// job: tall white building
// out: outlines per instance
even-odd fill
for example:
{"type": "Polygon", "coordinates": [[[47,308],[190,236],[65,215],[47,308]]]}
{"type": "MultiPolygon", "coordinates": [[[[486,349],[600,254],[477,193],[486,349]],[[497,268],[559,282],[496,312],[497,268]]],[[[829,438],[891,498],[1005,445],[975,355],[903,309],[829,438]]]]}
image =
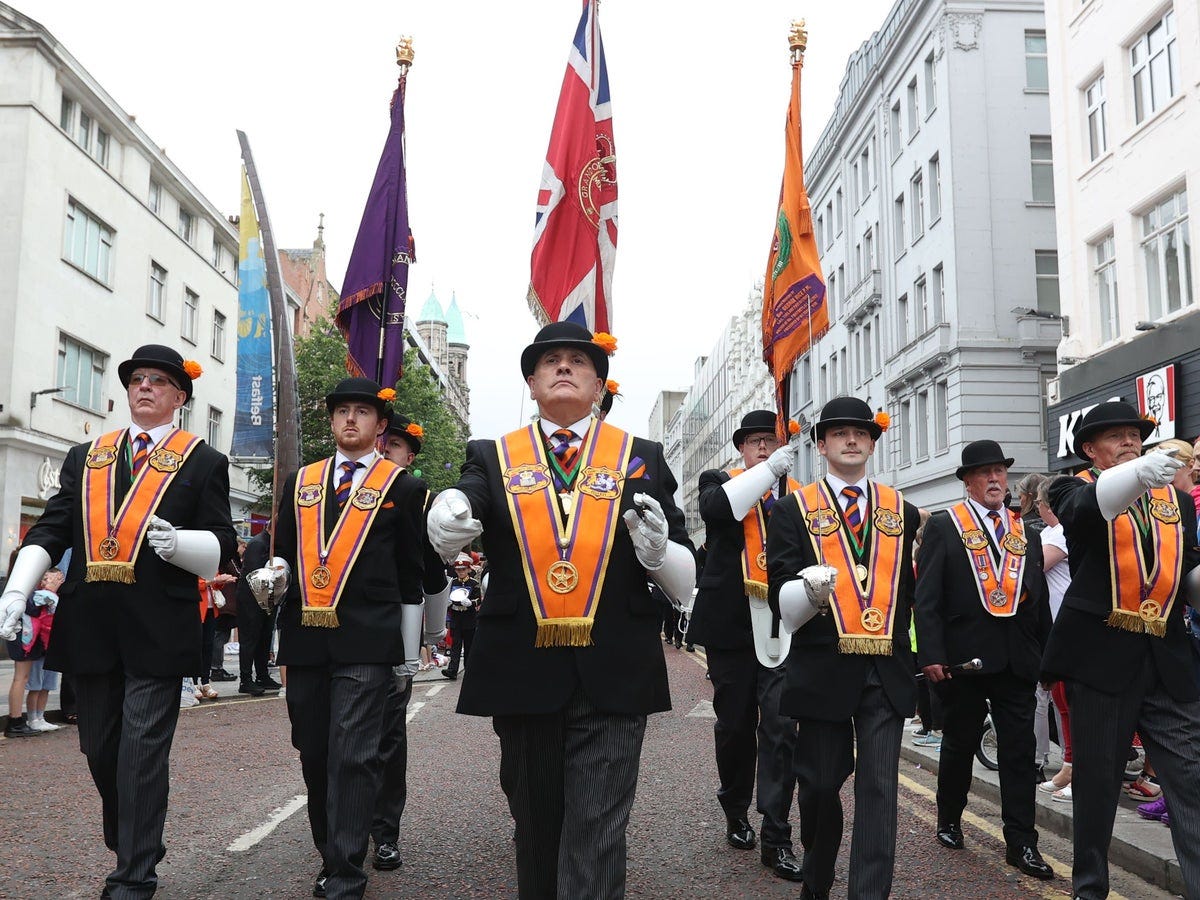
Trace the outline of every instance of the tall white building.
{"type": "MultiPolygon", "coordinates": [[[[199,362],[204,371],[179,423],[228,455],[234,416],[236,355],[238,232],[73,56],[38,23],[0,2],[0,361],[0,462],[0,567],[57,488],[58,471],[69,447],[130,424],[126,393],[118,380],[117,365],[142,344],[162,343],[199,362]]],[[[234,519],[244,516],[254,497],[241,470],[232,469],[234,519]]]]}
{"type": "Polygon", "coordinates": [[[1192,440],[1200,430],[1200,327],[1193,282],[1196,257],[1190,239],[1189,192],[1200,184],[1200,159],[1195,149],[1200,137],[1200,91],[1200,12],[1194,2],[1059,0],[1048,4],[1047,30],[1063,310],[1070,319],[1070,334],[1059,347],[1060,376],[1050,386],[1048,463],[1053,470],[1079,463],[1069,452],[1075,427],[1090,406],[1116,397],[1133,403],[1160,422],[1155,440],[1177,435],[1192,440]]]}
{"type": "MultiPolygon", "coordinates": [[[[849,59],[834,112],[804,165],[826,282],[831,328],[797,364],[789,408],[811,420],[825,400],[851,394],[890,414],[892,424],[877,447],[872,471],[920,506],[941,508],[963,496],[954,474],[963,444],[982,438],[997,439],[1016,460],[1013,473],[1042,470],[1045,464],[1044,391],[1055,372],[1055,350],[1061,335],[1053,166],[1042,3],[1029,0],[983,0],[968,4],[936,0],[897,0],[882,26],[849,59]]],[[[815,449],[805,434],[799,476],[810,480],[819,470],[815,449]]]]}

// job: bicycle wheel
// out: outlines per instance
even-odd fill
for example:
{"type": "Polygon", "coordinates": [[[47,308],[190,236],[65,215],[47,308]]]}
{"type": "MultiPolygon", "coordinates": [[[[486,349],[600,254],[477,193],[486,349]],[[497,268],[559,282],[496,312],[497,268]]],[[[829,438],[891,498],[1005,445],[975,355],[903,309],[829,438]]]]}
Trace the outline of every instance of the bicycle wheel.
{"type": "Polygon", "coordinates": [[[984,724],[984,729],[976,754],[977,759],[989,770],[995,771],[999,769],[998,756],[998,747],[995,730],[991,717],[988,714],[984,724]]]}

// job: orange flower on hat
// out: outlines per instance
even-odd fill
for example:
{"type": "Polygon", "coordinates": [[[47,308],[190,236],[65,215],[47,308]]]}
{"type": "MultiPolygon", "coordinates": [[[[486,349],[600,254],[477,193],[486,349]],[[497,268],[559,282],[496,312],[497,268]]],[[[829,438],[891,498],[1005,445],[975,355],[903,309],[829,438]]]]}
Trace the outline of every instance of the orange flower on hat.
{"type": "Polygon", "coordinates": [[[1144,420],[1147,421],[1156,427],[1159,425],[1157,418],[1149,414],[1145,414],[1140,417],[1144,420]]]}
{"type": "Polygon", "coordinates": [[[882,409],[877,412],[873,418],[873,421],[884,431],[888,430],[891,423],[891,416],[882,410],[882,409]]]}
{"type": "Polygon", "coordinates": [[[618,396],[620,387],[619,383],[611,379],[607,379],[605,385],[607,393],[614,396],[618,396]]]}
{"type": "Polygon", "coordinates": [[[201,366],[197,361],[191,360],[184,360],[182,366],[184,371],[190,379],[194,380],[199,378],[203,374],[203,370],[201,366]]]}
{"type": "Polygon", "coordinates": [[[418,439],[423,439],[425,433],[423,427],[415,423],[410,423],[405,428],[405,432],[418,439]]]}
{"type": "Polygon", "coordinates": [[[800,431],[800,424],[795,420],[789,419],[787,429],[789,435],[797,435],[800,431]]]}
{"type": "Polygon", "coordinates": [[[383,388],[375,395],[380,399],[386,402],[390,402],[396,399],[397,395],[396,391],[391,388],[383,388]]]}
{"type": "Polygon", "coordinates": [[[603,350],[607,355],[612,356],[615,352],[617,348],[617,339],[609,333],[603,332],[597,332],[593,337],[592,342],[603,350]]]}

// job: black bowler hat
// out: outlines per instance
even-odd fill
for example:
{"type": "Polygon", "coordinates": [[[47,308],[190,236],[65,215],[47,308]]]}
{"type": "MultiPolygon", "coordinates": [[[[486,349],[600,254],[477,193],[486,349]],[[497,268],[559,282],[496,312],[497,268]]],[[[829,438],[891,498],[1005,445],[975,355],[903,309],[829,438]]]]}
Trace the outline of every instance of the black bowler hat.
{"type": "Polygon", "coordinates": [[[839,425],[850,425],[864,428],[869,432],[873,440],[878,440],[883,430],[880,424],[876,422],[870,408],[864,401],[851,397],[837,397],[827,402],[822,408],[819,419],[812,428],[811,435],[814,441],[823,439],[825,432],[829,427],[839,425]]]}
{"type": "Polygon", "coordinates": [[[131,375],[134,369],[141,367],[155,369],[168,373],[190,401],[193,391],[193,377],[187,373],[189,368],[199,377],[201,373],[199,363],[191,362],[187,366],[180,353],[173,349],[162,345],[151,344],[139,347],[133,354],[131,358],[119,364],[118,369],[119,378],[123,386],[128,388],[131,375]]]}
{"type": "Polygon", "coordinates": [[[598,377],[603,380],[607,379],[609,366],[608,354],[594,342],[592,333],[586,328],[573,322],[565,321],[551,323],[540,330],[531,344],[524,349],[521,356],[521,368],[523,377],[528,378],[533,374],[538,361],[545,352],[556,347],[570,347],[582,350],[588,354],[594,365],[598,377]]]}
{"type": "Polygon", "coordinates": [[[1076,456],[1086,461],[1090,461],[1083,451],[1084,442],[1090,441],[1099,433],[1111,427],[1124,426],[1133,426],[1139,428],[1143,442],[1153,432],[1156,426],[1148,419],[1141,417],[1132,405],[1120,401],[1112,401],[1099,404],[1086,414],[1076,430],[1072,448],[1076,456]]]}
{"type": "Polygon", "coordinates": [[[381,386],[373,380],[362,377],[351,377],[338,382],[333,391],[326,395],[325,400],[328,412],[332,413],[338,403],[353,401],[368,403],[374,407],[382,418],[387,419],[390,412],[390,407],[386,401],[379,396],[382,390],[381,386]]]}
{"type": "Polygon", "coordinates": [[[407,429],[411,428],[420,429],[420,427],[405,415],[395,412],[389,407],[388,414],[389,422],[387,434],[395,435],[405,440],[410,446],[414,454],[421,453],[423,430],[416,433],[407,429]]]}
{"type": "Polygon", "coordinates": [[[956,471],[956,478],[963,480],[966,473],[973,469],[994,464],[1003,464],[1007,469],[1014,464],[1014,458],[1004,456],[1001,446],[993,440],[979,440],[970,443],[963,447],[961,454],[961,464],[956,471]]]}
{"type": "Polygon", "coordinates": [[[776,434],[777,417],[775,413],[767,410],[754,410],[743,416],[740,426],[733,434],[732,440],[734,447],[740,450],[742,444],[750,434],[768,432],[776,434]]]}

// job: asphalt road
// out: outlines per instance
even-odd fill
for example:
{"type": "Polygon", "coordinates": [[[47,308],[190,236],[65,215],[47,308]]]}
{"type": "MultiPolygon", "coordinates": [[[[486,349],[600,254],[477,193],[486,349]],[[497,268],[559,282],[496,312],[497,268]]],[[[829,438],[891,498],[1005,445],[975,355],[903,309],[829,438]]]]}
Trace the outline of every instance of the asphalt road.
{"type": "MultiPolygon", "coordinates": [[[[321,863],[312,845],[303,804],[304,787],[282,700],[226,700],[182,711],[173,752],[171,802],[166,824],[167,858],[159,865],[159,897],[171,900],[307,897],[321,863]]],[[[516,896],[511,821],[498,782],[498,743],[488,720],[456,715],[453,710],[460,683],[439,679],[417,683],[410,706],[409,798],[401,839],[404,867],[394,872],[370,872],[368,898],[499,898],[516,896]]],[[[712,755],[711,687],[704,677],[704,656],[666,648],[675,709],[650,718],[629,834],[628,896],[657,898],[796,897],[797,886],[774,877],[760,862],[757,851],[735,851],[725,844],[712,755]]],[[[0,769],[5,787],[0,808],[0,897],[33,900],[98,896],[114,860],[100,838],[99,802],[71,727],[40,737],[0,741],[0,769]]],[[[898,857],[893,898],[1016,898],[1069,896],[1070,844],[1044,833],[1041,848],[1060,876],[1051,882],[1036,882],[1004,864],[998,808],[974,798],[963,823],[969,847],[956,854],[934,842],[933,777],[902,760],[898,857]]],[[[1113,896],[1147,900],[1172,896],[1127,873],[1113,869],[1113,896]]],[[[833,897],[845,896],[849,833],[847,826],[833,897]]],[[[852,783],[843,791],[848,819],[853,809],[852,783]]]]}

